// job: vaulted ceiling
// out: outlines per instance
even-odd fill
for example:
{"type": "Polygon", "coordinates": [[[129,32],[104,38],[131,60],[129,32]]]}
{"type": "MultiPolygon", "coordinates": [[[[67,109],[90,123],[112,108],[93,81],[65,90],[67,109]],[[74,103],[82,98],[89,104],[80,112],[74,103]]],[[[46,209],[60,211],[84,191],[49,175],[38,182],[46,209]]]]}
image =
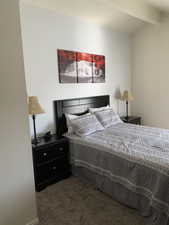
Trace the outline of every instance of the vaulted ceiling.
{"type": "Polygon", "coordinates": [[[150,24],[156,24],[160,23],[162,11],[169,11],[169,0],[23,0],[23,1],[36,6],[55,10],[60,13],[71,16],[75,16],[98,24],[107,26],[115,30],[132,33],[133,32],[145,24],[149,23],[150,24]]]}

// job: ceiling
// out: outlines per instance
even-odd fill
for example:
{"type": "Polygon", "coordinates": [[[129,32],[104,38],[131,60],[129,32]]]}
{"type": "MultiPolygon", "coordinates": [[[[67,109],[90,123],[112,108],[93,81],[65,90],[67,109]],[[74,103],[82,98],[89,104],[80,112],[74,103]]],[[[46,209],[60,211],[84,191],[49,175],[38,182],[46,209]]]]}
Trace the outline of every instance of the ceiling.
{"type": "Polygon", "coordinates": [[[51,9],[56,11],[65,15],[74,16],[90,21],[94,23],[110,27],[111,29],[131,33],[135,31],[145,24],[149,23],[154,24],[160,23],[161,10],[169,10],[169,0],[110,0],[24,0],[22,1],[35,6],[51,9]]]}
{"type": "Polygon", "coordinates": [[[163,11],[168,12],[169,12],[169,0],[147,0],[148,3],[153,6],[163,11]]]}

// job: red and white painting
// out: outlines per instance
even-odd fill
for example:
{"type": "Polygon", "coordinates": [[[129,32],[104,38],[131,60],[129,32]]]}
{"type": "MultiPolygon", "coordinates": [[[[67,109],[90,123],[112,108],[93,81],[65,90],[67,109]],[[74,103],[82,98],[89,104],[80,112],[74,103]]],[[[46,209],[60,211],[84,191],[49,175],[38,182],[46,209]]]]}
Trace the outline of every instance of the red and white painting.
{"type": "Polygon", "coordinates": [[[93,55],[93,82],[96,83],[104,83],[105,81],[105,56],[99,55],[93,55]]]}
{"type": "Polygon", "coordinates": [[[92,77],[93,73],[92,68],[92,63],[93,57],[92,59],[92,54],[84,53],[77,52],[77,71],[78,79],[78,83],[92,83],[92,77]]]}
{"type": "Polygon", "coordinates": [[[105,82],[105,57],[101,55],[97,55],[86,53],[63,50],[58,49],[58,61],[59,75],[59,79],[60,83],[101,83],[105,82]]]}
{"type": "Polygon", "coordinates": [[[59,50],[58,51],[58,58],[59,76],[59,82],[62,83],[77,83],[77,69],[76,56],[76,52],[71,51],[59,50]]]}

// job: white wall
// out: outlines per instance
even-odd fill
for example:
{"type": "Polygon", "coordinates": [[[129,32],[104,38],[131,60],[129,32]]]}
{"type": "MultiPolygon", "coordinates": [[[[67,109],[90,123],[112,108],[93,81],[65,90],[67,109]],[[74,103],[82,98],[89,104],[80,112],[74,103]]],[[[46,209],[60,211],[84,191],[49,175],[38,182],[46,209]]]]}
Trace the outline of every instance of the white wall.
{"type": "Polygon", "coordinates": [[[111,102],[116,110],[123,114],[125,105],[122,102],[118,108],[118,103],[115,97],[118,89],[124,90],[125,89],[130,89],[130,39],[127,34],[113,32],[105,28],[94,25],[76,18],[63,16],[58,14],[54,11],[47,10],[38,8],[34,8],[28,5],[23,5],[22,10],[22,23],[23,41],[26,75],[28,95],[37,95],[46,112],[44,115],[40,115],[37,119],[37,124],[38,132],[43,132],[49,129],[54,130],[53,115],[53,107],[52,102],[53,100],[79,97],[100,95],[107,94],[111,95],[111,102]],[[56,53],[57,48],[62,49],[79,51],[105,55],[106,59],[106,84],[58,84],[57,51],[56,53]]]}
{"type": "Polygon", "coordinates": [[[133,68],[132,81],[133,93],[135,97],[135,100],[132,105],[132,110],[133,114],[139,114],[142,116],[144,124],[158,127],[169,128],[169,122],[168,118],[169,112],[169,99],[168,101],[169,93],[169,18],[166,17],[163,22],[159,25],[153,26],[148,26],[142,29],[134,35],[133,40],[133,54],[132,58],[133,68]]]}
{"type": "Polygon", "coordinates": [[[0,181],[0,225],[25,225],[36,217],[35,198],[33,176],[30,138],[29,134],[26,89],[24,77],[24,72],[22,51],[20,27],[19,14],[19,0],[4,0],[0,2],[0,28],[1,32],[0,37],[0,181]]]}

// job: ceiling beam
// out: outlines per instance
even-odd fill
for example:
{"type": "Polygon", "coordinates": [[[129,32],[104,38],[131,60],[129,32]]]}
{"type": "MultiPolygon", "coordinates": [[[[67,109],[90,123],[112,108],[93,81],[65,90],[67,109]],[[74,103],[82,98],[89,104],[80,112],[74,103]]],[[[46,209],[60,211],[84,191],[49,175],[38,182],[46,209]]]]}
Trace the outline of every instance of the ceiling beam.
{"type": "Polygon", "coordinates": [[[155,8],[151,6],[143,0],[97,0],[103,2],[106,4],[109,4],[112,9],[115,9],[131,16],[146,22],[153,24],[158,24],[160,23],[161,15],[160,11],[155,8]]]}

